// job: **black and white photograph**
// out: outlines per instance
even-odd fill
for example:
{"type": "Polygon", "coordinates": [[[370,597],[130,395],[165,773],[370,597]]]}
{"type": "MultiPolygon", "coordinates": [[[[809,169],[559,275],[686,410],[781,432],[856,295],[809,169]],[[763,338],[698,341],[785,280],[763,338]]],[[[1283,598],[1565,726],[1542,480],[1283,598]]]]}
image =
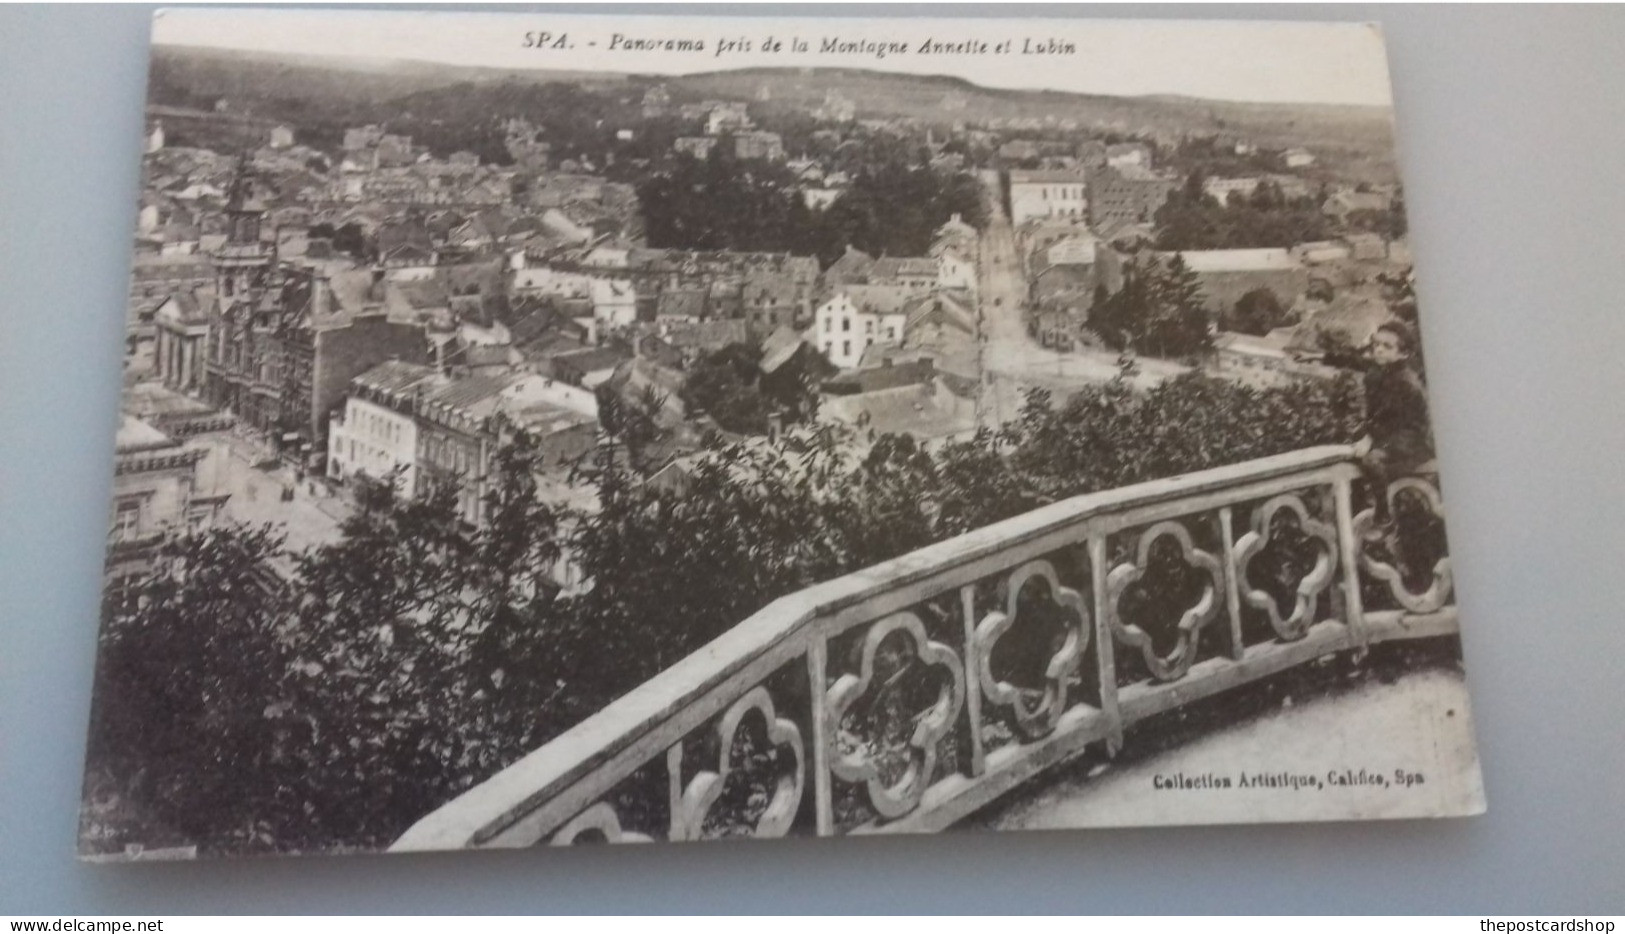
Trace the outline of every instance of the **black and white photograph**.
{"type": "Polygon", "coordinates": [[[863,19],[178,8],[154,15],[94,687],[79,822],[80,858],[113,861],[972,831],[1457,817],[1485,811],[1457,610],[1411,249],[1382,31],[1376,24],[1220,21],[863,19]]]}

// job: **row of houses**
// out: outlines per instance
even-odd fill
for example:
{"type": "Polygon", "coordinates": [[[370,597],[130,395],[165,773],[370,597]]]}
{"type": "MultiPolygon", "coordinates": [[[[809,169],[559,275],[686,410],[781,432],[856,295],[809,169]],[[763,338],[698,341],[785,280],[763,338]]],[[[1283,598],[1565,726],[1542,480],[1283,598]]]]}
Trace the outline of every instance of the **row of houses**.
{"type": "Polygon", "coordinates": [[[537,374],[511,371],[480,375],[453,376],[436,367],[391,359],[354,377],[342,411],[334,416],[328,432],[327,477],[342,483],[359,474],[392,481],[403,495],[418,495],[440,484],[456,490],[460,518],[472,525],[483,524],[495,453],[517,434],[526,434],[539,445],[541,470],[565,470],[596,444],[599,405],[593,391],[537,374]]]}
{"type": "Polygon", "coordinates": [[[1116,223],[1148,223],[1178,184],[1176,178],[1155,172],[1135,161],[1120,166],[1106,165],[1090,168],[1011,171],[1009,177],[1011,221],[1015,225],[1063,218],[1098,226],[1116,223]]]}

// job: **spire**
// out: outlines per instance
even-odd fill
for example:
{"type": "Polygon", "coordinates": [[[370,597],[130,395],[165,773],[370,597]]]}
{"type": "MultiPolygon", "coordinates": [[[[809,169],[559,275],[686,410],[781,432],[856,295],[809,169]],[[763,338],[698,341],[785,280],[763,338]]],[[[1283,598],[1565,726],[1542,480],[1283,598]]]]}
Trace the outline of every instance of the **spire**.
{"type": "Polygon", "coordinates": [[[250,165],[248,152],[243,152],[237,159],[227,197],[226,211],[233,213],[263,213],[265,209],[257,187],[257,180],[250,165]]]}
{"type": "Polygon", "coordinates": [[[227,241],[215,254],[217,272],[232,282],[221,281],[221,294],[228,296],[264,283],[238,275],[234,270],[253,268],[263,271],[274,259],[273,245],[261,242],[261,222],[266,209],[256,189],[255,180],[248,164],[248,158],[245,152],[237,161],[229,188],[225,208],[227,241]]]}
{"type": "Polygon", "coordinates": [[[225,209],[228,226],[228,242],[235,244],[258,244],[260,237],[260,224],[265,208],[257,190],[255,178],[249,165],[248,153],[244,152],[238,159],[228,193],[225,209]]]}

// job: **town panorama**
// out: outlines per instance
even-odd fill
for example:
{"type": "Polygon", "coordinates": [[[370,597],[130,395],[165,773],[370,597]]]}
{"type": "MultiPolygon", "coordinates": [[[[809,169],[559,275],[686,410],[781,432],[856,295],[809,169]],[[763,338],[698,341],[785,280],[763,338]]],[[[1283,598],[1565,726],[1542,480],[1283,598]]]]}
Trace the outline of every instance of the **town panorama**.
{"type": "MultiPolygon", "coordinates": [[[[1368,345],[1415,328],[1409,252],[1388,109],[992,90],[961,80],[848,69],[757,69],[679,76],[374,65],[158,45],[149,81],[98,673],[80,841],[87,856],[372,850],[667,670],[775,599],[1080,495],[1357,440],[1377,430],[1361,399],[1368,345]]],[[[1093,649],[1037,634],[984,670],[984,705],[1011,704],[1015,719],[968,734],[921,731],[963,707],[971,670],[941,683],[941,710],[872,738],[919,756],[848,768],[866,746],[841,740],[833,792],[797,778],[673,794],[671,809],[703,799],[709,817],[652,819],[675,838],[728,835],[727,821],[830,829],[892,816],[842,788],[896,789],[958,767],[976,776],[993,749],[1062,728],[1094,686],[1093,649]],[[1031,690],[1013,671],[1036,664],[1031,690]]],[[[786,714],[798,668],[744,698],[763,731],[733,762],[767,768],[812,754],[814,723],[786,714]]],[[[1312,561],[1284,555],[1254,593],[1287,640],[1303,613],[1343,606],[1312,561]]],[[[1185,618],[1146,637],[1147,679],[1165,679],[1241,648],[1185,618]]],[[[832,699],[840,666],[914,672],[891,650],[942,625],[924,608],[891,641],[827,651],[832,699]]],[[[1089,560],[1082,553],[1040,567],[1033,584],[1088,621],[1089,560]]],[[[632,838],[642,792],[617,792],[614,821],[584,810],[609,839],[632,838]]],[[[1219,540],[1216,512],[1166,536],[1191,554],[1219,540]]],[[[1331,505],[1271,510],[1330,543],[1331,505]]],[[[831,736],[912,693],[836,709],[831,736]]],[[[1392,560],[1393,580],[1425,585],[1436,556],[1392,560]]],[[[1133,561],[1134,540],[1110,531],[1095,561],[1133,561]]],[[[1004,599],[991,583],[947,593],[953,608],[1004,599]]],[[[1421,372],[1415,336],[1390,341],[1421,372]]],[[[976,637],[995,641],[1010,620],[992,616],[976,637]]],[[[671,768],[692,776],[678,743],[671,768]]]]}

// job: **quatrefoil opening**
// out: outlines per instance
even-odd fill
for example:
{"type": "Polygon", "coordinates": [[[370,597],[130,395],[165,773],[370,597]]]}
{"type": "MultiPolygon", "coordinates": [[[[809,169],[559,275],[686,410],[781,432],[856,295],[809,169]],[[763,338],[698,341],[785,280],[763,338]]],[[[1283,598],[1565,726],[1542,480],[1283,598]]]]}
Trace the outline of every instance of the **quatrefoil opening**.
{"type": "Polygon", "coordinates": [[[917,806],[936,768],[939,744],[952,727],[964,701],[964,673],[959,659],[949,647],[930,640],[919,616],[904,611],[882,619],[871,626],[859,647],[858,672],[844,674],[830,687],[827,696],[832,772],[846,782],[865,784],[871,806],[882,818],[893,819],[907,814],[917,806]],[[940,669],[935,700],[911,716],[908,723],[884,724],[899,734],[906,733],[906,763],[901,769],[883,768],[878,756],[881,741],[868,745],[857,734],[843,729],[843,724],[859,700],[875,692],[868,709],[873,711],[895,699],[907,675],[915,674],[914,661],[922,663],[928,672],[940,669]],[[883,644],[906,642],[911,657],[897,664],[877,662],[883,644]]]}
{"type": "Polygon", "coordinates": [[[604,843],[640,843],[651,842],[651,838],[642,834],[624,830],[614,809],[609,803],[603,801],[594,804],[573,818],[554,833],[550,840],[552,846],[573,846],[585,835],[595,835],[604,843]]]}
{"type": "Polygon", "coordinates": [[[805,750],[800,730],[793,721],[777,717],[772,698],[765,687],[757,686],[734,703],[717,722],[715,730],[719,751],[717,770],[700,771],[686,786],[679,805],[681,813],[675,824],[677,835],[682,839],[699,839],[704,835],[707,818],[723,795],[735,765],[733,756],[743,721],[752,713],[759,714],[764,725],[768,748],[788,750],[792,761],[789,768],[780,768],[772,783],[765,806],[751,830],[751,836],[767,838],[783,837],[792,826],[803,794],[805,767],[805,750]]]}
{"type": "Polygon", "coordinates": [[[1248,604],[1265,612],[1274,631],[1283,641],[1294,641],[1304,637],[1313,621],[1313,614],[1319,595],[1329,587],[1334,579],[1338,553],[1336,528],[1312,518],[1301,498],[1292,494],[1283,494],[1267,501],[1253,513],[1253,529],[1244,535],[1234,545],[1237,573],[1244,598],[1248,604]],[[1276,596],[1263,589],[1252,587],[1248,569],[1255,559],[1278,543],[1273,540],[1276,518],[1283,510],[1296,518],[1298,530],[1303,538],[1318,544],[1314,566],[1297,581],[1294,591],[1294,606],[1290,615],[1283,617],[1276,596]]]}
{"type": "Polygon", "coordinates": [[[1188,530],[1176,521],[1168,520],[1149,527],[1140,537],[1134,562],[1121,564],[1112,570],[1107,578],[1109,622],[1117,640],[1129,646],[1138,649],[1148,669],[1157,680],[1170,681],[1183,677],[1195,659],[1201,630],[1217,616],[1219,608],[1217,595],[1223,586],[1223,571],[1217,558],[1195,546],[1188,530]],[[1121,605],[1125,593],[1146,575],[1152,560],[1152,548],[1165,537],[1177,544],[1183,563],[1205,573],[1200,597],[1182,612],[1175,627],[1179,635],[1175,646],[1165,655],[1158,655],[1150,634],[1140,626],[1124,621],[1121,605]]]}
{"type": "MultiPolygon", "coordinates": [[[[975,629],[979,652],[978,678],[983,695],[990,704],[1012,708],[1019,731],[1029,740],[1041,738],[1055,729],[1066,706],[1069,682],[1075,677],[1087,640],[1090,619],[1082,595],[1076,590],[1062,586],[1053,566],[1048,561],[1033,561],[1017,569],[1007,580],[1006,609],[989,613],[975,629]],[[1022,595],[1028,584],[1036,580],[1047,582],[1049,601],[1063,610],[1070,610],[1076,622],[1063,625],[1063,632],[1049,645],[1039,648],[1047,654],[1041,685],[1017,685],[996,677],[993,670],[993,656],[999,641],[1021,621],[1022,595]]],[[[1027,635],[1036,637],[1042,634],[1035,631],[1027,635]]]]}
{"type": "MultiPolygon", "coordinates": [[[[1359,565],[1364,572],[1387,586],[1391,595],[1400,606],[1413,613],[1427,613],[1437,611],[1446,605],[1453,590],[1453,578],[1449,556],[1444,554],[1435,561],[1428,587],[1419,593],[1407,586],[1405,571],[1393,563],[1379,560],[1371,555],[1368,544],[1363,544],[1359,549],[1359,565]]],[[[1419,477],[1407,477],[1392,482],[1385,493],[1390,509],[1390,515],[1399,516],[1401,494],[1413,493],[1432,516],[1442,519],[1444,513],[1442,499],[1437,489],[1429,482],[1419,477]]],[[[1353,519],[1353,530],[1357,542],[1366,543],[1374,521],[1374,509],[1367,509],[1353,519]]]]}

